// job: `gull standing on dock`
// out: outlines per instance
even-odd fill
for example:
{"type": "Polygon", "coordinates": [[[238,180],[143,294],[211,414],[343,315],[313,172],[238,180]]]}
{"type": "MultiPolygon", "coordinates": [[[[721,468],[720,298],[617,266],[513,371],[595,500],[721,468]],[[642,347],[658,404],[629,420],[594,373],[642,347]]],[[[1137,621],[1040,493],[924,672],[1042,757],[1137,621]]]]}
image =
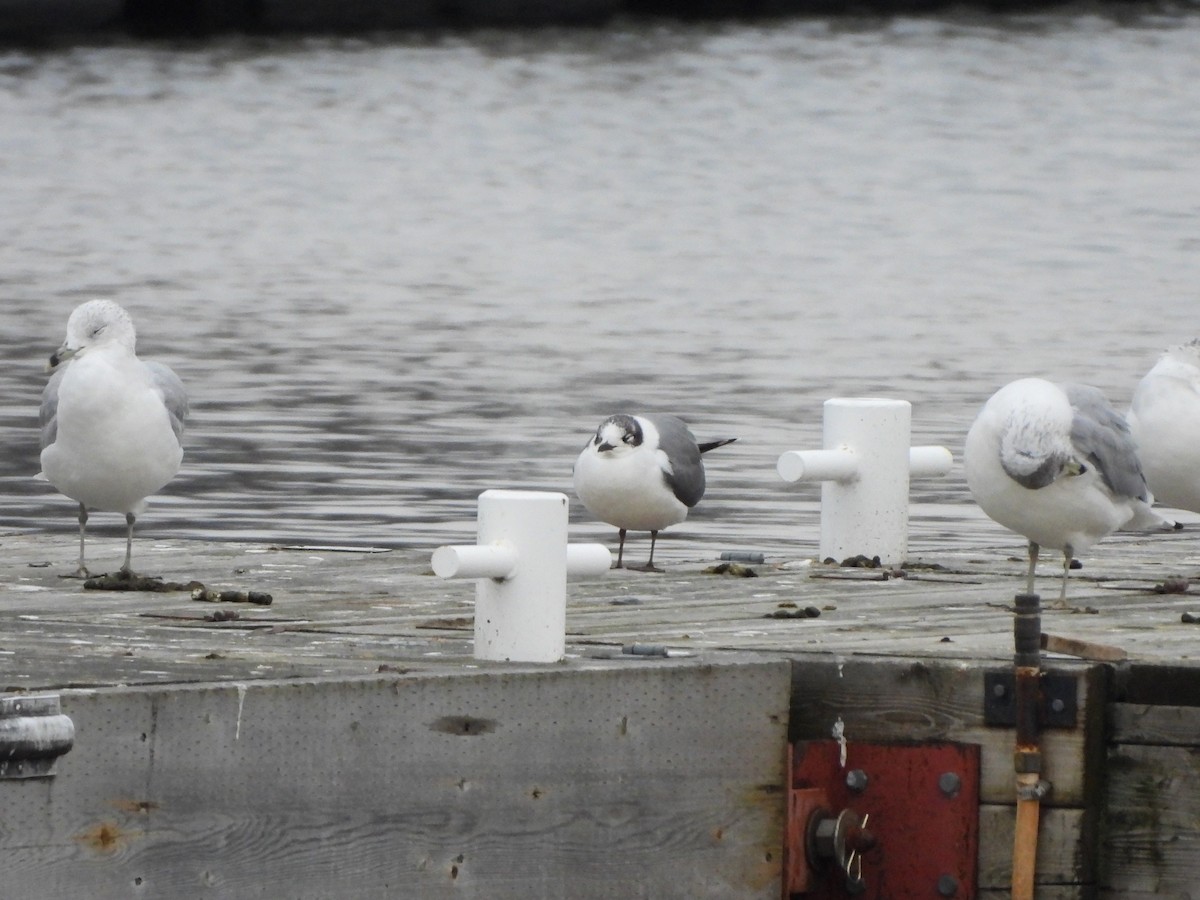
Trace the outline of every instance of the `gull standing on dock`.
{"type": "Polygon", "coordinates": [[[619,548],[616,568],[623,568],[623,549],[627,530],[650,531],[651,545],[649,560],[645,566],[631,567],[646,571],[662,571],[653,565],[653,555],[658,531],[683,521],[705,493],[705,476],[701,454],[737,440],[733,437],[699,444],[686,424],[676,416],[617,414],[604,420],[577,459],[573,474],[575,491],[590,513],[619,529],[619,548]]]}
{"type": "Polygon", "coordinates": [[[79,504],[80,551],[78,575],[85,576],[85,531],[89,509],[125,513],[127,525],[127,547],[121,572],[130,576],[134,522],[145,507],[145,498],[163,488],[178,472],[183,454],[181,438],[188,411],[187,397],[182,382],[171,369],[161,363],[140,361],[135,353],[136,333],[131,317],[121,306],[109,300],[92,300],[77,307],[68,319],[65,343],[50,358],[48,370],[54,373],[44,391],[40,410],[42,478],[79,504]]]}
{"type": "Polygon", "coordinates": [[[1148,483],[1158,502],[1172,508],[1200,512],[1200,340],[1193,341],[1167,350],[1139,383],[1134,393],[1128,419],[1148,483]]]}
{"type": "Polygon", "coordinates": [[[1080,385],[1058,385],[1039,378],[1026,378],[1010,383],[995,393],[986,403],[968,432],[964,455],[967,483],[974,500],[991,519],[1029,539],[1028,593],[1034,593],[1034,572],[1041,545],[1063,552],[1063,573],[1060,603],[1065,603],[1068,573],[1072,557],[1119,528],[1170,527],[1149,508],[1152,501],[1127,424],[1096,388],[1080,385]]]}

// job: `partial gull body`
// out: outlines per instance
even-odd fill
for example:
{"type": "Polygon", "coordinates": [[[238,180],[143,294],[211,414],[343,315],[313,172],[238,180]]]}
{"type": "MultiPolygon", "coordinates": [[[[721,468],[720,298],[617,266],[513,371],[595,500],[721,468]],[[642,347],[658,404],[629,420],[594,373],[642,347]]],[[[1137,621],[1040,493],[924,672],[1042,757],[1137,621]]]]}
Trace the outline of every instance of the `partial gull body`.
{"type": "Polygon", "coordinates": [[[1005,385],[988,400],[968,432],[964,455],[967,483],[974,500],[991,519],[1029,539],[1028,593],[1034,592],[1034,573],[1040,547],[1047,546],[1064,554],[1061,602],[1065,602],[1070,559],[1119,528],[1169,528],[1150,508],[1152,501],[1127,424],[1096,388],[1079,385],[1058,385],[1039,378],[1026,378],[1005,385]]]}
{"type": "Polygon", "coordinates": [[[51,378],[44,391],[40,412],[42,477],[79,504],[80,546],[78,574],[85,575],[85,532],[89,509],[125,513],[127,524],[127,546],[122,572],[130,574],[133,524],[145,507],[145,498],[163,488],[178,472],[183,454],[181,439],[189,407],[182,381],[165,364],[140,361],[135,354],[136,332],[129,314],[113,301],[93,300],[78,306],[68,320],[66,341],[50,359],[51,378]]]}
{"type": "Polygon", "coordinates": [[[700,444],[683,421],[671,415],[632,415],[620,414],[604,420],[577,459],[574,469],[574,487],[579,498],[593,515],[619,529],[619,549],[616,567],[623,567],[623,549],[627,530],[650,531],[651,551],[645,570],[654,572],[653,555],[658,531],[681,522],[704,495],[705,477],[701,454],[736,439],[723,439],[700,444]]]}
{"type": "Polygon", "coordinates": [[[1172,508],[1200,512],[1200,339],[1167,350],[1139,383],[1134,393],[1128,419],[1149,486],[1157,502],[1172,508]]]}

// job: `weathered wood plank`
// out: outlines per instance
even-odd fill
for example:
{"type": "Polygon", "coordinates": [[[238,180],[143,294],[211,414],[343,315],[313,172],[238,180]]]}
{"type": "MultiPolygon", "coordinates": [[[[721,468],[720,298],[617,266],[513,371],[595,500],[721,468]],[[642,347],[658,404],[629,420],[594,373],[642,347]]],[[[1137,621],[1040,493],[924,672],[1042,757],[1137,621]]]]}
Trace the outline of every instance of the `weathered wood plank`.
{"type": "MultiPolygon", "coordinates": [[[[1114,703],[1109,705],[1109,718],[1110,738],[1113,743],[1185,746],[1200,747],[1200,707],[1161,706],[1144,704],[1114,703]]],[[[1197,697],[1200,698],[1200,676],[1197,682],[1197,697]]]]}
{"type": "Polygon", "coordinates": [[[406,676],[64,693],[63,706],[76,723],[77,741],[53,782],[0,782],[0,875],[6,896],[120,898],[138,895],[253,897],[448,897],[613,896],[778,897],[789,665],[744,660],[714,665],[694,662],[596,664],[456,676],[406,676]]]}
{"type": "Polygon", "coordinates": [[[1140,892],[1161,897],[1193,897],[1200,880],[1200,753],[1199,747],[1160,747],[1117,744],[1109,754],[1108,807],[1102,846],[1102,886],[1124,897],[1140,892]]]}
{"type": "MultiPolygon", "coordinates": [[[[1087,812],[1079,809],[1045,808],[1040,817],[1037,854],[1036,878],[1040,894],[1042,886],[1095,885],[1095,855],[1092,849],[1094,830],[1087,812]]],[[[980,834],[978,883],[981,890],[998,890],[1010,886],[1015,818],[1015,806],[981,805],[979,821],[980,834]]]]}
{"type": "MultiPolygon", "coordinates": [[[[1127,703],[1172,706],[1200,706],[1200,693],[1197,689],[1197,667],[1187,662],[1191,647],[1174,658],[1166,656],[1149,664],[1142,662],[1132,662],[1115,672],[1113,701],[1127,703]]],[[[1200,626],[1190,624],[1177,629],[1177,633],[1184,635],[1193,646],[1200,637],[1200,626]]],[[[1192,605],[1200,607],[1199,603],[1192,605]]]]}
{"type": "MultiPolygon", "coordinates": [[[[427,643],[436,638],[469,639],[472,587],[431,577],[428,550],[403,550],[374,554],[339,553],[321,548],[280,551],[260,545],[162,541],[145,548],[154,566],[174,580],[198,579],[213,587],[266,590],[276,597],[271,608],[234,608],[240,621],[215,625],[202,620],[213,608],[178,594],[126,595],[81,590],[79,582],[58,577],[78,549],[66,535],[5,535],[0,550],[0,688],[25,689],[65,684],[110,684],[367,673],[380,664],[460,665],[470,656],[467,642],[439,657],[428,656],[427,643]],[[440,621],[463,623],[452,629],[427,627],[440,621]],[[388,637],[397,639],[391,654],[380,652],[388,637]]],[[[672,560],[664,576],[623,571],[569,588],[568,630],[573,646],[651,641],[697,651],[733,650],[885,655],[1004,664],[1011,658],[1011,602],[1024,568],[1011,546],[970,549],[938,532],[944,548],[884,581],[884,572],[824,567],[798,555],[774,557],[758,567],[756,579],[702,575],[714,558],[672,560]],[[780,620],[766,616],[810,605],[821,611],[819,618],[780,620]]],[[[1124,647],[1132,656],[1131,672],[1140,664],[1200,668],[1193,626],[1180,624],[1180,614],[1196,607],[1189,595],[1156,594],[1152,587],[1166,559],[1175,563],[1186,544],[1171,536],[1147,542],[1111,537],[1113,552],[1086,559],[1084,571],[1072,575],[1072,610],[1045,610],[1046,629],[1056,634],[1124,647]]]]}
{"type": "MultiPolygon", "coordinates": [[[[987,803],[1015,803],[1015,779],[1012,763],[1015,734],[1012,729],[988,727],[984,722],[984,677],[987,667],[942,661],[918,661],[890,658],[850,657],[842,659],[807,656],[795,658],[791,732],[792,740],[829,738],[834,724],[841,720],[847,739],[879,742],[944,740],[981,745],[981,801],[987,803]]],[[[1050,729],[1042,736],[1046,777],[1053,783],[1053,791],[1046,801],[1047,806],[1086,806],[1095,799],[1103,765],[1104,667],[1094,665],[1064,664],[1058,671],[1076,676],[1080,723],[1074,730],[1050,729]]]]}

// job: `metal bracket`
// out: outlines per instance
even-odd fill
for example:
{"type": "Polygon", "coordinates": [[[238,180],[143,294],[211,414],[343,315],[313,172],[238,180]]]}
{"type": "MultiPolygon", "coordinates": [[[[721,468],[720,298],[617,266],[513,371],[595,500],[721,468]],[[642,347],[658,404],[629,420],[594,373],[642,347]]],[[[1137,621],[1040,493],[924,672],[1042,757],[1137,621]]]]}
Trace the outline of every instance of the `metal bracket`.
{"type": "Polygon", "coordinates": [[[0,779],[20,779],[52,777],[55,773],[56,759],[70,750],[74,739],[74,726],[72,720],[61,712],[59,695],[26,696],[22,695],[0,699],[0,779]]]}
{"type": "MultiPolygon", "coordinates": [[[[1075,676],[1044,672],[1040,676],[1039,724],[1044,728],[1076,728],[1078,713],[1077,682],[1075,676]]],[[[1015,676],[1012,670],[984,673],[984,721],[986,725],[1000,727],[1016,727],[1016,707],[1015,676]]]]}
{"type": "Polygon", "coordinates": [[[790,745],[787,840],[784,850],[784,897],[825,898],[861,897],[867,900],[908,897],[974,897],[977,877],[980,746],[948,743],[914,744],[871,744],[859,742],[809,741],[790,745]],[[833,838],[835,866],[821,850],[822,827],[833,838]],[[859,848],[852,854],[837,851],[838,833],[844,819],[843,843],[859,848]]]}

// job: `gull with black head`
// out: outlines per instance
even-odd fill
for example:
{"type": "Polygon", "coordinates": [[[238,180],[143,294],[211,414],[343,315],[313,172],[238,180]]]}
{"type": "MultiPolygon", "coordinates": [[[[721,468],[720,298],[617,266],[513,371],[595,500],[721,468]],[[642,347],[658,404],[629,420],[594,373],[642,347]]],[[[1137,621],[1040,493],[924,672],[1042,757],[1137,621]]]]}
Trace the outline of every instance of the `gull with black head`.
{"type": "Polygon", "coordinates": [[[121,573],[130,576],[134,522],[145,508],[145,498],[164,487],[179,471],[183,454],[181,439],[189,408],[185,388],[176,374],[163,363],[141,361],[135,353],[136,333],[131,316],[118,304],[108,300],[92,300],[77,307],[69,317],[65,342],[50,358],[48,369],[53,373],[44,391],[40,410],[42,478],[79,504],[80,551],[77,575],[86,576],[85,537],[89,509],[124,513],[127,525],[126,553],[121,573]]]}
{"type": "Polygon", "coordinates": [[[619,414],[604,419],[577,459],[574,469],[574,485],[576,493],[587,509],[598,518],[619,528],[619,548],[616,568],[623,567],[623,550],[627,531],[649,531],[651,535],[650,556],[646,566],[630,567],[646,571],[661,571],[652,562],[658,531],[683,521],[705,493],[705,474],[700,455],[737,439],[729,438],[699,443],[683,420],[671,415],[619,414]]]}

